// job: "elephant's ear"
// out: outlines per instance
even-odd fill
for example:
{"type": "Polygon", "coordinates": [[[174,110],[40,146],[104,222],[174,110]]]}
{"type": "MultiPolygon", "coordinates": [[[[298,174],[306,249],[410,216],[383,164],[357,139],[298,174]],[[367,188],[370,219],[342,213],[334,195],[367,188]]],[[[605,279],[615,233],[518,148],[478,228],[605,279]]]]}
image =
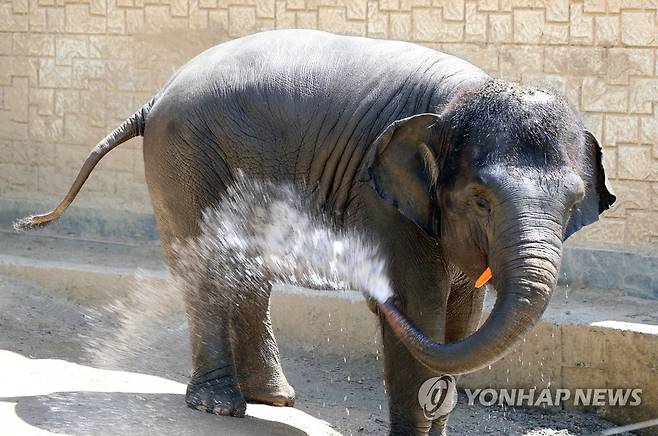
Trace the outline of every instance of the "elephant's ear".
{"type": "Polygon", "coordinates": [[[589,131],[585,129],[585,153],[586,165],[584,183],[585,181],[585,197],[573,210],[570,220],[565,229],[564,240],[583,227],[597,221],[601,213],[610,208],[616,199],[605,172],[602,161],[602,148],[593,134],[589,131]]]}
{"type": "Polygon", "coordinates": [[[437,200],[434,189],[439,175],[437,152],[439,146],[438,142],[443,136],[443,123],[439,115],[427,113],[398,120],[387,127],[374,143],[375,156],[369,168],[370,184],[383,200],[397,208],[405,216],[434,238],[438,237],[439,231],[437,200]]]}

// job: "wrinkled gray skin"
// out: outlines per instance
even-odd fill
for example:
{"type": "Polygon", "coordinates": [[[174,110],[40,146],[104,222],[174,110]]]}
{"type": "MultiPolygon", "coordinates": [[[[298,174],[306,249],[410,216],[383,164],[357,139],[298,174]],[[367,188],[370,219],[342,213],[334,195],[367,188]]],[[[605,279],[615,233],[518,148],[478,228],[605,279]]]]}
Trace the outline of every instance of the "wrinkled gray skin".
{"type": "MultiPolygon", "coordinates": [[[[459,374],[482,368],[500,358],[539,321],[556,284],[563,239],[594,220],[615,201],[606,184],[599,145],[566,102],[554,94],[492,79],[478,68],[458,58],[412,44],[333,35],[324,32],[292,30],[261,33],[216,46],[184,65],[152,100],[98,145],[89,157],[67,197],[54,211],[19,222],[18,227],[40,226],[58,217],[73,199],[93,167],[108,150],[131,137],[143,134],[146,177],[168,263],[174,267],[171,243],[198,235],[202,211],[219,201],[237,168],[254,178],[287,181],[311,192],[313,200],[342,226],[360,229],[378,243],[389,260],[396,299],[369,305],[382,319],[386,384],[390,400],[391,434],[441,434],[448,417],[426,420],[416,398],[419,386],[429,377],[444,373],[459,374]],[[479,328],[484,292],[474,288],[474,281],[490,265],[498,301],[489,319],[479,328]]],[[[214,284],[209,282],[195,290],[185,290],[192,343],[193,371],[187,394],[189,406],[214,413],[243,416],[246,400],[292,406],[295,397],[282,372],[266,302],[253,302],[251,307],[225,308],[204,300],[214,284]]]]}

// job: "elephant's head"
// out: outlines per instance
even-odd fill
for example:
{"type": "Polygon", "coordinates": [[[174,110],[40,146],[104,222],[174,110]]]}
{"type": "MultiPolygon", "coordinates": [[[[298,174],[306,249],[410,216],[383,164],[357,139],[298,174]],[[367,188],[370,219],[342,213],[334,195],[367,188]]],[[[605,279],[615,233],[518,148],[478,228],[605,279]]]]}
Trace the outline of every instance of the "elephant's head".
{"type": "Polygon", "coordinates": [[[397,309],[391,300],[379,304],[379,309],[388,324],[415,357],[436,372],[455,374],[470,372],[488,365],[501,357],[537,323],[546,308],[557,281],[563,241],[580,228],[598,220],[599,214],[609,208],[616,198],[608,186],[602,162],[601,148],[594,136],[584,128],[578,116],[564,100],[553,93],[497,80],[492,80],[456,95],[440,114],[422,114],[396,121],[379,136],[369,171],[372,185],[382,198],[438,242],[446,258],[474,280],[490,266],[498,299],[489,318],[475,333],[460,342],[445,344],[432,342],[412,325],[397,309]]]}

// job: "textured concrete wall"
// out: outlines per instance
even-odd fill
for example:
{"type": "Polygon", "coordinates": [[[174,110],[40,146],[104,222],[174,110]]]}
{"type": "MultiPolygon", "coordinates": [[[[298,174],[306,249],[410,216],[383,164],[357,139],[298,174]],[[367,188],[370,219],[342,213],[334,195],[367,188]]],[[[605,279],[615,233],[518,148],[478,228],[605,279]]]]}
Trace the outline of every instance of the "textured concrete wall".
{"type": "MultiPolygon", "coordinates": [[[[0,0],[0,198],[56,202],[64,194],[90,147],[152,95],[178,66],[205,48],[225,40],[266,29],[304,27],[358,35],[409,40],[462,56],[496,75],[535,84],[546,84],[560,90],[583,112],[588,126],[605,146],[607,169],[621,202],[602,221],[579,235],[578,240],[590,243],[620,243],[630,247],[649,247],[658,243],[658,129],[656,55],[658,40],[656,1],[618,0],[583,1],[427,0],[0,0]]],[[[109,155],[92,175],[78,201],[80,205],[146,212],[150,209],[144,181],[139,139],[134,139],[109,155]]]]}

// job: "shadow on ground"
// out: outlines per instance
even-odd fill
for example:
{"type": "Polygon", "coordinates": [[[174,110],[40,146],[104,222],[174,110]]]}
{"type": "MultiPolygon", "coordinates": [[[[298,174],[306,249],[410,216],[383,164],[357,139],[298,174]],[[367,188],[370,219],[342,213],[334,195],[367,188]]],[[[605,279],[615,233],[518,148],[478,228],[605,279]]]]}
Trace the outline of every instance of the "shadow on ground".
{"type": "MultiPolygon", "coordinates": [[[[191,410],[185,406],[184,396],[180,394],[146,394],[138,393],[78,392],[61,392],[45,395],[10,398],[0,398],[0,402],[16,402],[15,411],[18,418],[31,426],[50,432],[77,435],[101,434],[106,435],[151,434],[200,435],[216,435],[220,429],[223,434],[240,435],[287,435],[291,436],[313,434],[287,424],[266,418],[271,414],[259,408],[268,406],[249,405],[249,413],[257,416],[248,416],[243,419],[215,416],[191,410]]],[[[285,413],[289,418],[293,419],[302,412],[285,413]]]]}
{"type": "Polygon", "coordinates": [[[11,434],[34,433],[37,428],[46,432],[79,435],[173,434],[180,435],[215,435],[219,433],[239,436],[246,435],[337,435],[328,424],[294,408],[282,408],[253,404],[248,405],[247,417],[243,419],[217,416],[192,410],[185,405],[183,384],[156,376],[123,371],[104,370],[55,359],[29,359],[17,353],[0,350],[0,384],[4,396],[0,398],[2,413],[3,430],[11,434]]]}

